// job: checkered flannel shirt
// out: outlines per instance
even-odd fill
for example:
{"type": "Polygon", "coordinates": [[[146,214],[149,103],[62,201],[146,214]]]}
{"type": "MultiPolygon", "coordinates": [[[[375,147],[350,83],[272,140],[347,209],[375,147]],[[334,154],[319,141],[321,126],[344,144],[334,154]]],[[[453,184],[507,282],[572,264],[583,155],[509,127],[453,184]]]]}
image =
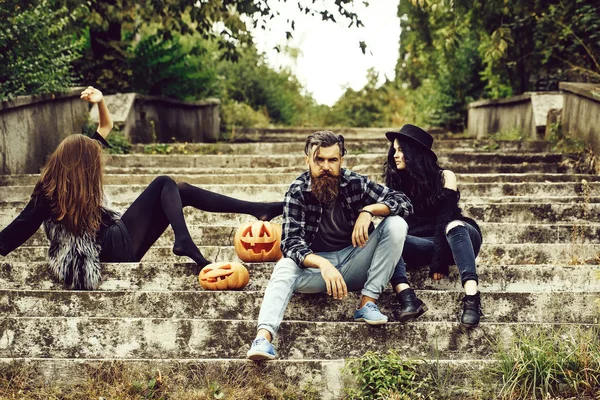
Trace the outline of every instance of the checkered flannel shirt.
{"type": "MultiPolygon", "coordinates": [[[[293,182],[285,195],[281,246],[284,257],[291,258],[299,266],[304,268],[303,262],[306,256],[313,253],[310,246],[319,228],[323,208],[311,192],[310,172],[306,171],[293,182]]],[[[341,178],[339,195],[343,200],[344,214],[350,217],[348,223],[353,226],[362,208],[368,205],[378,203],[385,204],[390,210],[390,215],[398,215],[404,218],[412,214],[413,208],[409,199],[402,193],[371,181],[365,176],[358,174],[346,169],[341,169],[341,178]]]]}

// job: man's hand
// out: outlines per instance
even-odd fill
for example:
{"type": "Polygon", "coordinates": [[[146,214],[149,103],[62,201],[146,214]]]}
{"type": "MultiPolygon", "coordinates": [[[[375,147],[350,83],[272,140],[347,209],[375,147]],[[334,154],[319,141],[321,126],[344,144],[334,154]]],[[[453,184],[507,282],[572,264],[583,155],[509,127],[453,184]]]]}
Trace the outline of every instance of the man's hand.
{"type": "Polygon", "coordinates": [[[361,212],[358,217],[356,221],[352,235],[352,243],[354,247],[359,246],[364,247],[368,240],[369,235],[368,231],[372,220],[371,214],[367,212],[361,212]]]}
{"type": "Polygon", "coordinates": [[[446,277],[444,274],[438,273],[434,273],[433,276],[433,280],[440,280],[446,277]]]}
{"type": "Polygon", "coordinates": [[[103,100],[103,95],[101,91],[90,86],[83,91],[82,92],[80,98],[85,101],[92,103],[98,103],[103,100]]]}
{"type": "Polygon", "coordinates": [[[326,285],[328,295],[332,295],[336,299],[341,300],[348,295],[347,286],[341,274],[331,263],[327,261],[327,262],[320,267],[321,273],[326,285]]]}

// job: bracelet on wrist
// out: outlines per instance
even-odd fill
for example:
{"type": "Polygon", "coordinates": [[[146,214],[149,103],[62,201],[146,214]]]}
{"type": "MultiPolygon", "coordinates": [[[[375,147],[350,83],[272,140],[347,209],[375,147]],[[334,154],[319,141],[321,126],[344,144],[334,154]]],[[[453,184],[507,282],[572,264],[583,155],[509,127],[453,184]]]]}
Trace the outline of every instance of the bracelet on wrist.
{"type": "Polygon", "coordinates": [[[359,212],[359,214],[365,212],[371,215],[371,217],[374,217],[374,214],[370,211],[366,209],[361,209],[359,212]]]}

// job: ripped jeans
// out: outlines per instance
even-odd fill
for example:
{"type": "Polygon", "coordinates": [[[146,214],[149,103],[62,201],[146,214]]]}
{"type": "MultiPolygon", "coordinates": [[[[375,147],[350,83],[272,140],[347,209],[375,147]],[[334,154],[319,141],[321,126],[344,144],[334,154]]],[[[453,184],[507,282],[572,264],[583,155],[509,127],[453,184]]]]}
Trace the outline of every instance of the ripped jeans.
{"type": "MultiPolygon", "coordinates": [[[[448,225],[458,222],[462,223],[453,227],[445,234],[454,259],[460,273],[462,285],[469,280],[474,280],[478,282],[475,259],[480,250],[482,239],[480,235],[476,229],[468,223],[461,221],[453,221],[448,225]]],[[[420,237],[408,235],[406,239],[401,259],[396,266],[394,273],[391,279],[392,288],[401,283],[409,284],[405,270],[407,264],[413,267],[421,267],[431,264],[434,248],[434,237],[420,237]]]]}

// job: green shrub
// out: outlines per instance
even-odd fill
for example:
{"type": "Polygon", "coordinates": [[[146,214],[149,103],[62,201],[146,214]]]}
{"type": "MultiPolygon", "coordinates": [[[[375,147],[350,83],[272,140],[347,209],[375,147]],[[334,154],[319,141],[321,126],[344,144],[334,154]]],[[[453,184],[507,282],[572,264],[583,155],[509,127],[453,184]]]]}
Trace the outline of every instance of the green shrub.
{"type": "Polygon", "coordinates": [[[228,102],[223,102],[220,111],[223,128],[228,132],[237,127],[245,128],[266,127],[270,125],[269,118],[262,112],[254,110],[249,104],[234,101],[226,101],[228,102]]]}
{"type": "Polygon", "coordinates": [[[598,329],[587,330],[580,330],[575,333],[558,330],[545,330],[537,329],[527,333],[519,334],[511,348],[507,350],[500,350],[498,356],[498,366],[494,369],[501,382],[500,396],[504,399],[544,399],[548,396],[592,396],[600,392],[600,340],[598,329]]]}
{"type": "Polygon", "coordinates": [[[125,134],[118,130],[114,129],[107,137],[107,142],[112,146],[107,150],[111,154],[129,154],[131,149],[131,144],[125,134]]]}
{"type": "Polygon", "coordinates": [[[169,41],[156,34],[147,34],[133,48],[132,53],[133,55],[129,62],[132,73],[131,80],[132,90],[141,93],[191,101],[219,95],[220,89],[215,66],[204,42],[193,36],[186,36],[174,35],[169,41]]]}
{"type": "Polygon", "coordinates": [[[71,67],[71,62],[78,57],[83,41],[74,39],[71,25],[81,14],[81,6],[70,10],[65,7],[53,9],[54,4],[46,0],[27,2],[5,0],[0,8],[0,99],[21,95],[41,94],[62,91],[73,85],[75,80],[71,67]]]}
{"type": "Polygon", "coordinates": [[[417,362],[410,360],[403,360],[395,350],[389,350],[385,353],[369,351],[361,357],[348,359],[344,368],[344,372],[352,377],[353,384],[345,388],[345,394],[350,399],[387,399],[391,396],[399,400],[423,398],[417,390],[427,383],[427,379],[420,379],[417,370],[417,362]]]}

